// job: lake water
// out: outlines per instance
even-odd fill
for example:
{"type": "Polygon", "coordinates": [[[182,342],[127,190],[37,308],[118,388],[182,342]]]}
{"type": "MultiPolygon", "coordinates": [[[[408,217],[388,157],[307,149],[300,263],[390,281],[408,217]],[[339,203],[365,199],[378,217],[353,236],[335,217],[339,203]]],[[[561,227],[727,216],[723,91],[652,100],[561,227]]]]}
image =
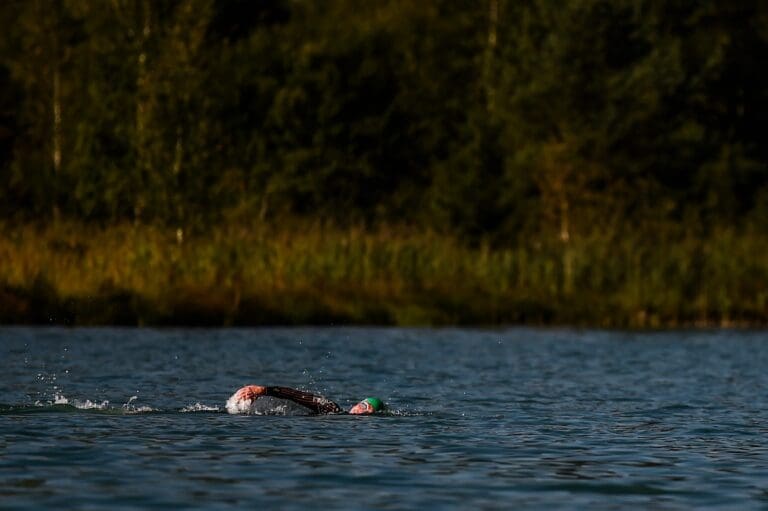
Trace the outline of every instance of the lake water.
{"type": "Polygon", "coordinates": [[[520,329],[501,330],[340,328],[177,330],[127,329],[0,328],[0,509],[231,509],[258,508],[393,509],[450,508],[473,509],[768,509],[768,333],[728,331],[643,333],[520,329]],[[228,415],[223,403],[239,386],[249,383],[294,386],[322,393],[347,408],[361,398],[374,394],[388,402],[389,412],[379,416],[301,416],[278,406],[268,415],[228,415]]]}

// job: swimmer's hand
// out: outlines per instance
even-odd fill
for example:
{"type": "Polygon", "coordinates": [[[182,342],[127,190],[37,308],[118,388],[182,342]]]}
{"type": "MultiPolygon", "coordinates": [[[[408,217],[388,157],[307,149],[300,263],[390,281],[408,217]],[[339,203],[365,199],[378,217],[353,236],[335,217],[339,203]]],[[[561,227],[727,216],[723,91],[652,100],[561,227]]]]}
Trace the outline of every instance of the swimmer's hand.
{"type": "Polygon", "coordinates": [[[241,388],[232,395],[228,400],[226,404],[226,411],[231,414],[250,413],[255,400],[259,397],[267,394],[267,388],[263,386],[249,385],[241,388]]]}
{"type": "Polygon", "coordinates": [[[266,395],[267,388],[263,386],[253,385],[249,385],[241,388],[232,396],[236,401],[244,401],[248,400],[250,401],[254,400],[259,397],[266,395]]]}

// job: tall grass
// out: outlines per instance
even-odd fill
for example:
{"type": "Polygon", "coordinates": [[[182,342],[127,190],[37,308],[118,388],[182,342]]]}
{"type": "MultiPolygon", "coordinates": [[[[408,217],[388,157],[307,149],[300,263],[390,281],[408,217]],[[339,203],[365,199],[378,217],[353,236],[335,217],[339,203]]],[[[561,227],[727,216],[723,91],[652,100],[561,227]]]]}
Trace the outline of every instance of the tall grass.
{"type": "Polygon", "coordinates": [[[765,324],[768,317],[768,236],[740,234],[726,229],[703,239],[678,234],[653,240],[632,233],[610,239],[598,237],[575,239],[569,244],[535,242],[516,248],[469,247],[454,238],[405,228],[343,229],[309,223],[273,228],[261,226],[225,226],[200,234],[126,224],[107,228],[61,223],[52,227],[0,225],[0,321],[81,324],[230,324],[365,323],[412,325],[533,323],[628,327],[730,324],[765,324]],[[564,250],[570,251],[572,273],[563,272],[564,250]]]}

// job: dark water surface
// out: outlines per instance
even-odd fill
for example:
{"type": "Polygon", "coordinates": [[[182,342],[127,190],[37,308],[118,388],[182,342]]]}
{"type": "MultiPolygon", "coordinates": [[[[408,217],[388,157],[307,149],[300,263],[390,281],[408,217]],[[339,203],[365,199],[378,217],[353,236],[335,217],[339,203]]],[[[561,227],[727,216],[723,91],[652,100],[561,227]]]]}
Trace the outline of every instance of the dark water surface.
{"type": "Polygon", "coordinates": [[[396,509],[445,508],[480,509],[768,509],[768,335],[764,332],[678,332],[645,334],[562,330],[299,329],[201,330],[6,328],[0,330],[0,509],[149,509],[172,508],[227,509],[254,508],[396,509]],[[223,405],[232,392],[245,383],[289,385],[321,392],[346,407],[363,397],[376,394],[390,404],[390,412],[382,416],[360,416],[228,415],[223,405]]]}

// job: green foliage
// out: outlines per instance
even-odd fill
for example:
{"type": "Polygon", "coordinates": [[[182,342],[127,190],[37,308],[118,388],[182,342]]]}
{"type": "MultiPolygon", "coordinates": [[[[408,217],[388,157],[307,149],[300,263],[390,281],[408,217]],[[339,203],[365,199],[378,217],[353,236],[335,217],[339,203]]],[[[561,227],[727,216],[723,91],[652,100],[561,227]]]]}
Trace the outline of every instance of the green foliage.
{"type": "Polygon", "coordinates": [[[652,244],[641,243],[645,236],[635,232],[614,240],[598,237],[573,241],[572,293],[563,293],[565,274],[558,242],[523,248],[494,249],[486,244],[471,249],[454,238],[402,228],[365,229],[357,227],[341,229],[320,224],[283,226],[278,230],[261,226],[215,228],[203,235],[180,239],[173,230],[122,224],[103,229],[61,222],[54,229],[31,226],[0,226],[0,258],[17,263],[0,267],[0,321],[84,324],[230,324],[359,323],[414,325],[529,323],[560,323],[614,327],[763,324],[768,303],[768,259],[753,257],[768,250],[766,233],[746,237],[727,229],[714,232],[706,244],[673,224],[655,231],[652,244]]]}
{"type": "MultiPolygon", "coordinates": [[[[96,226],[134,224],[167,229],[185,236],[219,232],[221,225],[280,230],[286,226],[362,226],[372,232],[394,225],[409,225],[422,235],[455,240],[461,250],[485,250],[527,263],[514,280],[494,276],[501,287],[528,282],[516,303],[532,317],[554,317],[536,305],[555,295],[561,301],[578,293],[621,293],[609,306],[683,318],[763,304],[748,287],[727,283],[755,264],[744,252],[768,229],[768,145],[763,134],[768,120],[768,82],[760,70],[768,58],[768,15],[760,1],[540,0],[423,1],[157,0],[0,2],[0,22],[6,29],[0,48],[0,217],[10,222],[74,222],[86,229],[96,226]],[[678,273],[684,275],[676,289],[652,297],[635,274],[659,283],[678,273]],[[726,257],[729,250],[745,254],[738,266],[726,257]],[[706,292],[694,280],[712,274],[706,292]],[[667,259],[654,256],[652,250],[669,250],[667,259]]],[[[216,255],[215,267],[235,266],[217,277],[232,282],[241,278],[249,240],[216,255]]],[[[416,257],[399,252],[403,275],[429,280],[429,264],[410,275],[416,257]]],[[[431,317],[423,303],[401,309],[403,317],[431,317]]],[[[378,254],[347,259],[344,264],[378,265],[378,254]]],[[[349,270],[329,262],[322,270],[332,274],[349,270]]],[[[284,262],[272,256],[265,272],[284,262]]],[[[304,272],[321,272],[308,261],[304,272]]]]}

